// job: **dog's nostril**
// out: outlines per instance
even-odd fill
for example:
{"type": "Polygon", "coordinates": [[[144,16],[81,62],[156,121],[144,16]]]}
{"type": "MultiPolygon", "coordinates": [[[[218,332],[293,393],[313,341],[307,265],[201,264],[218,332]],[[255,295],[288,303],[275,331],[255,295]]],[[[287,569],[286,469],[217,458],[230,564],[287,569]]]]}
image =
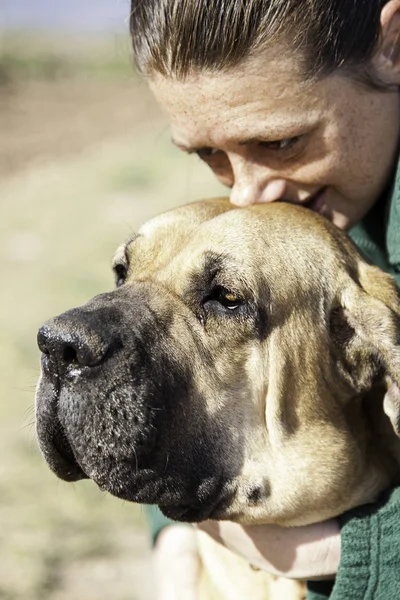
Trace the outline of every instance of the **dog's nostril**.
{"type": "Polygon", "coordinates": [[[63,369],[71,367],[92,367],[98,365],[107,355],[110,345],[94,330],[79,323],[65,321],[61,318],[57,318],[48,322],[39,330],[38,337],[38,345],[43,354],[49,358],[49,362],[44,363],[51,370],[55,370],[56,366],[63,369]]]}
{"type": "Polygon", "coordinates": [[[72,347],[72,346],[68,345],[64,347],[63,352],[63,357],[62,355],[63,361],[67,364],[78,364],[78,359],[76,350],[72,347]]]}

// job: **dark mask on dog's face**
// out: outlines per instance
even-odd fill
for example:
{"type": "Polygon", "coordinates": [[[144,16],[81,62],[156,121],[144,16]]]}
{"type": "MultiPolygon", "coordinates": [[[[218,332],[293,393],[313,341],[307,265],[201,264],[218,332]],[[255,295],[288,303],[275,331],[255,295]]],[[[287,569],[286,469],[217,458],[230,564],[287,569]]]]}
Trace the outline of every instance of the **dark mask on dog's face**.
{"type": "Polygon", "coordinates": [[[117,253],[114,264],[118,288],[47,322],[39,332],[39,344],[43,354],[43,370],[37,396],[38,436],[43,453],[55,473],[68,481],[90,476],[102,489],[131,501],[158,504],[166,515],[177,520],[231,519],[243,522],[273,522],[297,524],[328,518],[377,494],[393,477],[392,462],[378,448],[371,459],[369,421],[379,403],[353,399],[382,394],[385,371],[395,381],[397,372],[387,344],[395,345],[392,328],[397,326],[397,296],[390,278],[364,263],[343,233],[309,211],[288,205],[271,205],[231,211],[226,201],[192,204],[152,220],[117,253]],[[375,279],[387,302],[363,285],[375,279]],[[386,331],[373,319],[384,310],[386,331]]]}

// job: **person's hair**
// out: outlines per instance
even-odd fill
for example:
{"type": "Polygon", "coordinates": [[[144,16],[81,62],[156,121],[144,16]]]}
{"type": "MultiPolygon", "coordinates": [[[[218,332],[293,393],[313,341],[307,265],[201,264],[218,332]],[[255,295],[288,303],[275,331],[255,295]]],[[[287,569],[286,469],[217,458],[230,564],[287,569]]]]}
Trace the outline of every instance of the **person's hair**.
{"type": "Polygon", "coordinates": [[[183,80],[193,72],[220,72],[227,71],[279,42],[302,60],[304,75],[308,78],[327,75],[339,69],[375,87],[380,85],[374,78],[369,67],[380,37],[380,10],[388,0],[131,0],[130,27],[136,64],[140,72],[148,76],[158,74],[183,80]]]}

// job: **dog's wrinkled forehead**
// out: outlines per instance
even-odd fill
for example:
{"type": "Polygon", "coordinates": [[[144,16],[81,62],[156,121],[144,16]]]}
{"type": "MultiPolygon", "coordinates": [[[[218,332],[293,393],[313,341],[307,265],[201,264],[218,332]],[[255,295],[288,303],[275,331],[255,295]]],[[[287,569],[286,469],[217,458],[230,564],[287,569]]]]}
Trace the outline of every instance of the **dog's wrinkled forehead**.
{"type": "Polygon", "coordinates": [[[137,233],[129,238],[126,243],[119,247],[113,259],[113,267],[116,272],[119,268],[126,271],[125,275],[126,279],[132,278],[139,279],[144,276],[147,278],[153,274],[158,272],[168,265],[175,256],[184,249],[199,226],[225,211],[232,209],[227,199],[217,199],[210,202],[196,202],[157,216],[144,224],[137,233]]]}

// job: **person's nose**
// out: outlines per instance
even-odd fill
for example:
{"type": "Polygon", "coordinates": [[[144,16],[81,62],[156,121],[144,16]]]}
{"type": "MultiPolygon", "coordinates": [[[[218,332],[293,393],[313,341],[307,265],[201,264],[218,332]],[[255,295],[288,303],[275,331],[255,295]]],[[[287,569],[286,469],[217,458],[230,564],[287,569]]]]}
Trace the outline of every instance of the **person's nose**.
{"type": "Polygon", "coordinates": [[[256,165],[244,159],[236,157],[230,159],[234,177],[234,181],[230,196],[231,203],[238,206],[248,206],[255,203],[263,203],[276,201],[284,197],[288,187],[286,179],[274,171],[263,165],[256,165]]]}

